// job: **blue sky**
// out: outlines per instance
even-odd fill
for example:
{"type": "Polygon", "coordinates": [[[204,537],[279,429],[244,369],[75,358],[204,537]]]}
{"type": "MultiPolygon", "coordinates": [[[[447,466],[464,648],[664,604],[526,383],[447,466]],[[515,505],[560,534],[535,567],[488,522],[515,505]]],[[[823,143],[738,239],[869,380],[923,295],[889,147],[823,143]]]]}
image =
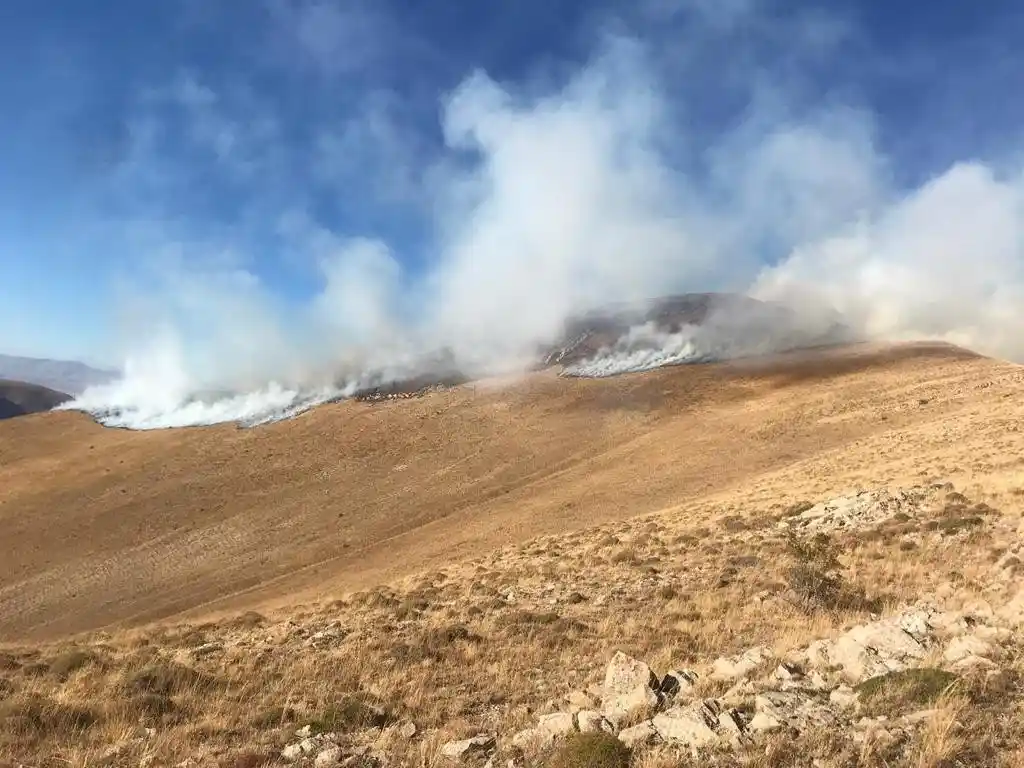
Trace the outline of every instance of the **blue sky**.
{"type": "MultiPolygon", "coordinates": [[[[615,104],[594,114],[656,156],[636,194],[610,195],[618,206],[644,208],[652,191],[667,188],[713,207],[720,196],[738,229],[751,209],[744,193],[771,197],[774,183],[738,188],[721,176],[748,172],[730,164],[782,128],[815,127],[807,146],[841,147],[838,171],[826,181],[833,205],[806,217],[789,211],[748,239],[726,244],[749,252],[713,269],[660,271],[656,284],[695,291],[744,281],[809,238],[866,208],[884,182],[884,197],[915,188],[960,161],[980,161],[999,169],[1016,159],[1024,123],[1024,6],[1009,0],[975,4],[958,0],[820,3],[762,0],[535,1],[418,3],[406,0],[162,0],[146,3],[6,0],[0,32],[0,352],[118,362],[124,346],[169,324],[188,343],[219,323],[246,319],[207,354],[220,357],[228,345],[242,358],[267,337],[293,338],[309,309],[333,302],[361,308],[357,325],[379,324],[381,314],[415,315],[429,301],[427,288],[447,253],[508,237],[532,214],[494,203],[487,183],[515,198],[516,182],[492,173],[518,136],[508,128],[553,112],[542,106],[587,71],[609,80],[615,104]],[[658,114],[638,128],[635,117],[647,108],[658,114]],[[484,224],[495,219],[507,222],[490,237],[484,224]]],[[[489,264],[486,279],[465,277],[484,271],[463,254],[458,276],[443,273],[467,295],[516,276],[516,263],[489,264]]],[[[810,173],[818,185],[833,157],[824,153],[810,173]]],[[[529,183],[546,185],[542,159],[529,183]]],[[[559,194],[589,195],[585,184],[559,194]]],[[[795,206],[816,202],[794,193],[795,206]]],[[[558,197],[546,207],[572,204],[558,197]]]]}

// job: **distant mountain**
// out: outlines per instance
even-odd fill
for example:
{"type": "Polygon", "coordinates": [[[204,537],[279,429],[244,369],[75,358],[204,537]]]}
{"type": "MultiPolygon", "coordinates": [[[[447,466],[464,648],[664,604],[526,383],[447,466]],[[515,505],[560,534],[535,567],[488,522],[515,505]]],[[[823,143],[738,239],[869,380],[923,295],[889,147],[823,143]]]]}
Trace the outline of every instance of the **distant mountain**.
{"type": "MultiPolygon", "coordinates": [[[[567,320],[558,339],[539,350],[535,369],[558,368],[562,375],[595,377],[647,370],[668,365],[714,362],[848,342],[855,339],[838,315],[814,316],[785,305],[731,293],[692,293],[667,296],[636,304],[611,305],[567,320]]],[[[421,361],[416,372],[375,381],[356,392],[355,399],[371,401],[397,399],[423,394],[433,388],[451,386],[468,380],[449,353],[445,352],[430,360],[421,361]]]]}
{"type": "Polygon", "coordinates": [[[570,319],[566,324],[561,338],[541,352],[539,367],[561,366],[563,370],[588,375],[600,367],[589,364],[601,360],[618,360],[606,369],[610,372],[624,372],[687,362],[707,362],[850,341],[850,333],[838,317],[818,318],[813,322],[791,307],[730,293],[691,293],[665,297],[634,305],[613,306],[570,319]]]}
{"type": "Polygon", "coordinates": [[[12,356],[0,354],[0,379],[33,384],[73,396],[78,395],[90,386],[107,383],[117,378],[118,372],[94,368],[79,362],[12,356]]]}
{"type": "Polygon", "coordinates": [[[47,411],[72,398],[68,394],[37,385],[18,381],[0,380],[0,420],[35,413],[47,411]]]}

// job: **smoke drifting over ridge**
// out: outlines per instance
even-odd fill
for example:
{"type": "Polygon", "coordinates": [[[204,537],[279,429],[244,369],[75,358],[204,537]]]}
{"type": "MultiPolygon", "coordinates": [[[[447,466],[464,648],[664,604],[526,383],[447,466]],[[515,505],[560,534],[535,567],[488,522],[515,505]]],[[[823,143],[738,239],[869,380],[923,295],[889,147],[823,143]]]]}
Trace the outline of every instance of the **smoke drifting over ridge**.
{"type": "MultiPolygon", "coordinates": [[[[896,187],[892,162],[877,149],[872,115],[838,103],[798,109],[770,99],[754,99],[744,120],[709,146],[694,147],[686,131],[686,110],[700,107],[673,99],[648,45],[631,36],[609,36],[594,57],[563,85],[525,93],[498,83],[482,72],[471,73],[442,101],[443,156],[429,160],[435,237],[429,267],[410,274],[388,243],[369,237],[342,237],[312,225],[297,225],[320,265],[324,288],[301,310],[281,308],[268,287],[244,269],[227,267],[207,274],[173,270],[154,304],[169,308],[158,328],[133,341],[122,382],[90,390],[71,404],[116,427],[151,428],[234,421],[251,424],[284,417],[317,403],[349,395],[363,385],[414,373],[440,349],[450,349],[460,367],[471,375],[522,370],[534,362],[538,348],[557,339],[569,317],[617,302],[632,302],[680,291],[727,287],[793,307],[810,333],[839,313],[855,334],[870,339],[940,338],[997,356],[1024,360],[1024,172],[967,160],[942,170],[917,188],[896,187]]],[[[620,371],[714,356],[717,347],[687,346],[691,338],[665,338],[665,355],[599,363],[603,370],[620,371]]]]}

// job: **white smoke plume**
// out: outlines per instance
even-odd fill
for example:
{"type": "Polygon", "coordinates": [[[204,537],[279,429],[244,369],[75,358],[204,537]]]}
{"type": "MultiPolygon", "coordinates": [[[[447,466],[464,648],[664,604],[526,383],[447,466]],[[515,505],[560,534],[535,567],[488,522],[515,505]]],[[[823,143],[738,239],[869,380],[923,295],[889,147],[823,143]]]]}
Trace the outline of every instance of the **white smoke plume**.
{"type": "MultiPolygon", "coordinates": [[[[434,203],[429,266],[409,274],[393,248],[376,237],[344,237],[310,225],[299,227],[321,270],[322,291],[304,308],[280,309],[249,271],[234,268],[171,285],[169,294],[189,300],[159,321],[160,334],[144,333],[128,358],[122,382],[89,391],[69,406],[89,411],[110,426],[153,428],[235,421],[252,424],[285,417],[327,400],[348,396],[360,385],[415,372],[423,357],[448,347],[462,368],[473,375],[523,369],[533,362],[539,346],[557,339],[568,317],[613,303],[723,286],[792,305],[809,327],[831,320],[837,310],[856,333],[870,339],[945,339],[989,354],[1024,360],[1024,173],[968,160],[941,171],[915,189],[896,185],[893,163],[876,145],[874,119],[864,110],[832,104],[800,109],[756,99],[742,121],[708,146],[694,146],[685,115],[700,104],[679,104],[648,42],[628,35],[610,35],[586,64],[562,85],[524,90],[500,84],[483,72],[471,72],[442,102],[443,153],[423,163],[434,203]]],[[[621,348],[570,370],[577,375],[603,375],[771,349],[773,339],[737,339],[726,325],[664,334],[651,327],[637,327],[621,348]]]]}

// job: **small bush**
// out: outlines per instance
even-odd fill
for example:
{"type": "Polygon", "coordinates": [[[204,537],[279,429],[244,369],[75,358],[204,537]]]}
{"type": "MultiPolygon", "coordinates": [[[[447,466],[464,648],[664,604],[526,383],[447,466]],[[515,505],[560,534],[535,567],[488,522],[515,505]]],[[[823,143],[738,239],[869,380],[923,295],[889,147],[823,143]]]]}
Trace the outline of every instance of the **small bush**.
{"type": "Polygon", "coordinates": [[[658,589],[658,595],[662,600],[669,601],[678,596],[678,591],[673,585],[664,585],[658,589]]]}
{"type": "Polygon", "coordinates": [[[943,536],[951,536],[968,529],[982,525],[985,521],[979,516],[967,516],[965,517],[948,517],[938,521],[937,529],[941,532],[943,536]]]}
{"type": "Polygon", "coordinates": [[[868,599],[863,589],[847,583],[841,574],[841,564],[838,558],[838,548],[826,534],[818,534],[809,540],[801,539],[791,532],[787,535],[787,545],[794,562],[788,572],[788,584],[795,598],[796,604],[808,613],[824,610],[862,610],[877,612],[881,610],[881,599],[868,599]]]}
{"type": "Polygon", "coordinates": [[[481,638],[462,625],[451,625],[427,630],[408,642],[394,644],[389,655],[396,660],[403,663],[417,663],[428,660],[439,661],[450,657],[458,651],[458,643],[479,643],[481,638]]]}
{"type": "Polygon", "coordinates": [[[944,693],[959,681],[958,675],[936,668],[924,667],[888,673],[868,679],[855,687],[866,713],[874,715],[894,715],[902,713],[907,709],[924,707],[933,703],[944,693]]]}
{"type": "Polygon", "coordinates": [[[98,723],[101,719],[99,713],[90,709],[72,705],[35,695],[22,698],[0,702],[0,743],[11,740],[18,741],[46,738],[65,738],[82,733],[98,723]]]}
{"type": "Polygon", "coordinates": [[[334,732],[343,733],[370,728],[382,728],[394,720],[392,716],[374,703],[363,693],[344,697],[335,704],[326,708],[320,716],[309,723],[314,733],[334,732]]]}
{"type": "Polygon", "coordinates": [[[279,706],[275,706],[264,710],[251,717],[250,724],[253,728],[262,729],[277,727],[287,723],[294,722],[295,718],[295,713],[294,709],[279,706]]]}
{"type": "Polygon", "coordinates": [[[610,557],[610,562],[614,564],[628,564],[632,565],[639,564],[640,560],[635,550],[627,548],[616,550],[616,552],[610,557]]]}
{"type": "Polygon", "coordinates": [[[812,502],[805,500],[806,501],[797,502],[791,505],[784,510],[783,515],[784,518],[794,517],[802,514],[813,508],[815,506],[812,502]]]}
{"type": "Polygon", "coordinates": [[[615,736],[605,733],[590,733],[588,734],[577,734],[571,737],[556,751],[548,762],[548,768],[628,768],[632,752],[615,736]]]}
{"type": "Polygon", "coordinates": [[[526,642],[535,643],[549,650],[555,650],[573,644],[581,636],[589,632],[588,626],[576,620],[562,616],[555,612],[512,611],[499,617],[495,625],[506,634],[526,642]]]}
{"type": "Polygon", "coordinates": [[[253,629],[262,626],[268,621],[263,615],[253,611],[249,611],[236,617],[229,622],[228,626],[232,628],[243,629],[253,629]]]}
{"type": "Polygon", "coordinates": [[[277,762],[277,756],[274,752],[245,750],[223,759],[218,763],[221,768],[264,768],[272,765],[277,762]]]}
{"type": "Polygon", "coordinates": [[[49,674],[61,680],[65,680],[76,671],[92,663],[96,660],[92,653],[77,649],[62,653],[49,662],[49,674]]]}
{"type": "Polygon", "coordinates": [[[739,532],[748,530],[752,527],[749,521],[737,515],[730,515],[721,519],[720,523],[723,529],[729,532],[739,532]]]}
{"type": "Polygon", "coordinates": [[[166,696],[178,695],[190,691],[199,692],[211,690],[217,684],[213,678],[189,667],[172,662],[164,662],[149,665],[128,675],[122,682],[122,689],[131,694],[156,694],[166,696]]]}
{"type": "Polygon", "coordinates": [[[158,693],[140,693],[124,700],[122,709],[137,717],[145,719],[156,718],[163,719],[172,714],[178,709],[169,695],[158,693]]]}

